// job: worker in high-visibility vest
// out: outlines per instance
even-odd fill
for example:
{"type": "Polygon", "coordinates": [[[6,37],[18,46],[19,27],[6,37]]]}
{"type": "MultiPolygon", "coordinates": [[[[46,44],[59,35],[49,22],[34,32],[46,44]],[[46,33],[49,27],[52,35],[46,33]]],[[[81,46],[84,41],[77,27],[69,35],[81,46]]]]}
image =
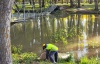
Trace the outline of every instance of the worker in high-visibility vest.
{"type": "Polygon", "coordinates": [[[43,44],[43,50],[46,49],[46,59],[47,61],[49,57],[50,59],[50,60],[53,64],[57,64],[56,63],[58,60],[58,47],[52,44],[43,44]],[[53,57],[54,54],[54,59],[53,57]]]}

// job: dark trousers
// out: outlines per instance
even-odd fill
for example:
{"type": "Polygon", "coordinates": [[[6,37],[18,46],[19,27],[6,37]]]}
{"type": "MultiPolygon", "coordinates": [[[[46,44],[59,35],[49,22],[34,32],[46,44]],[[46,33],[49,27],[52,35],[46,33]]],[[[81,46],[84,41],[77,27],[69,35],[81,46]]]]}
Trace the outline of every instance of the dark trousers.
{"type": "Polygon", "coordinates": [[[49,56],[51,62],[53,63],[58,61],[58,51],[50,51],[49,56]]]}

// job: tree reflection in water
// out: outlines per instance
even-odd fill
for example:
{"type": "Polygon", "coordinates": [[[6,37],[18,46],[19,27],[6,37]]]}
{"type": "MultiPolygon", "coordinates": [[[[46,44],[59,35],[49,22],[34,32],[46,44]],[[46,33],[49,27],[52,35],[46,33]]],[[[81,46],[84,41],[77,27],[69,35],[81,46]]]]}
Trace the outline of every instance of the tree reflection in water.
{"type": "Polygon", "coordinates": [[[49,43],[51,42],[51,38],[50,36],[58,30],[62,29],[66,29],[68,35],[71,35],[65,39],[69,42],[68,43],[65,48],[63,48],[65,50],[62,50],[62,49],[63,44],[60,44],[61,42],[57,44],[58,43],[55,43],[59,46],[59,50],[62,52],[70,52],[72,48],[72,50],[76,53],[75,55],[80,58],[80,57],[84,55],[95,56],[93,55],[98,56],[100,56],[99,45],[100,40],[98,40],[100,36],[99,37],[100,33],[100,29],[99,31],[100,25],[99,27],[100,23],[99,21],[100,16],[99,15],[87,14],[74,14],[64,17],[58,17],[51,15],[46,16],[42,16],[36,17],[32,19],[30,19],[26,22],[17,23],[11,26],[11,37],[12,45],[23,45],[23,51],[31,51],[36,53],[39,54],[42,52],[42,48],[41,44],[44,43],[49,43]],[[92,46],[93,44],[93,46],[89,48],[90,42],[92,46]],[[95,49],[96,51],[93,50],[95,49]],[[75,46],[76,44],[76,48],[75,46]]]}

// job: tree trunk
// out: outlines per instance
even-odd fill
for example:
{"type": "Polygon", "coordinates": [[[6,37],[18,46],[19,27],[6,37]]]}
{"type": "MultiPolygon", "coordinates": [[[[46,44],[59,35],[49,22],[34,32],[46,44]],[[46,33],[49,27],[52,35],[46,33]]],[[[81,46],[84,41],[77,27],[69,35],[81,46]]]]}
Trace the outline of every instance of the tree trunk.
{"type": "Polygon", "coordinates": [[[42,7],[45,7],[45,2],[46,1],[42,0],[42,7]]]}
{"type": "Polygon", "coordinates": [[[69,2],[69,0],[66,0],[67,5],[69,2]]]}
{"type": "Polygon", "coordinates": [[[63,0],[62,0],[62,4],[63,4],[63,0]]]}
{"type": "Polygon", "coordinates": [[[30,6],[32,4],[31,1],[32,0],[29,0],[30,6]]]}
{"type": "Polygon", "coordinates": [[[11,46],[10,35],[10,27],[11,15],[11,11],[13,3],[13,0],[0,0],[0,64],[12,64],[11,50],[11,46]]]}
{"type": "Polygon", "coordinates": [[[41,5],[41,0],[39,0],[39,6],[41,9],[42,5],[41,7],[42,3],[41,5]]]}
{"type": "Polygon", "coordinates": [[[98,10],[98,0],[94,0],[95,4],[95,10],[98,10]]]}
{"type": "Polygon", "coordinates": [[[70,7],[73,7],[73,0],[70,0],[70,7]]]}
{"type": "Polygon", "coordinates": [[[94,3],[93,2],[93,0],[90,0],[90,4],[94,3]]]}
{"type": "Polygon", "coordinates": [[[78,8],[80,8],[80,0],[78,0],[78,8]]]}
{"type": "Polygon", "coordinates": [[[36,1],[32,0],[34,6],[35,8],[35,2],[36,1]]]}
{"type": "Polygon", "coordinates": [[[57,2],[57,0],[54,0],[54,4],[58,3],[57,2]]]}

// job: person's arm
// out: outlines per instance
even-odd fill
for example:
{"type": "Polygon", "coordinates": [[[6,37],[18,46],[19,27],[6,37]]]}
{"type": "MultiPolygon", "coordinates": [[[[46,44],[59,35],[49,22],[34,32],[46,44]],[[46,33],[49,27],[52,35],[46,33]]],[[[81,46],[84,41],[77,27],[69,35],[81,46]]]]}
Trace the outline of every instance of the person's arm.
{"type": "Polygon", "coordinates": [[[49,50],[46,50],[46,58],[48,61],[49,54],[49,50]]]}

